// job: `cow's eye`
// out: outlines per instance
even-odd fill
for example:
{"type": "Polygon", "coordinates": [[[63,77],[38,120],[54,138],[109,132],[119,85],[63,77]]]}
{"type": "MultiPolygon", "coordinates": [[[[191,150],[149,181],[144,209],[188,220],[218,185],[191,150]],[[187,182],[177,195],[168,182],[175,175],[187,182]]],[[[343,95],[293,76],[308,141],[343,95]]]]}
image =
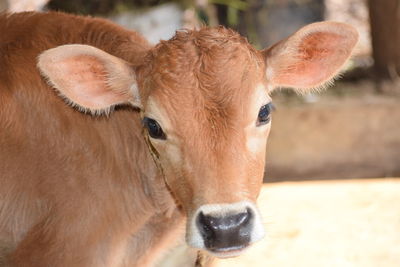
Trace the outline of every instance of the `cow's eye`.
{"type": "Polygon", "coordinates": [[[271,114],[272,108],[273,108],[272,103],[268,103],[260,108],[260,110],[258,114],[257,123],[256,121],[256,126],[259,126],[264,125],[270,122],[271,118],[271,114]]]}
{"type": "Polygon", "coordinates": [[[166,136],[158,122],[156,120],[146,117],[144,117],[143,122],[144,127],[146,128],[149,134],[152,138],[157,139],[165,140],[166,138],[166,136]]]}

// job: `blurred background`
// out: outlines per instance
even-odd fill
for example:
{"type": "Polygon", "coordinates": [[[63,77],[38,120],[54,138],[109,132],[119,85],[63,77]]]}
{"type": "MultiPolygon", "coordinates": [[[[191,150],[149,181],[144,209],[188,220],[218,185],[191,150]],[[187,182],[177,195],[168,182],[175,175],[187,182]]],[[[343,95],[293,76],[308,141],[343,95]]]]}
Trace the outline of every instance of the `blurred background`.
{"type": "MultiPolygon", "coordinates": [[[[259,49],[267,47],[286,37],[304,25],[317,21],[331,20],[349,23],[358,29],[361,37],[355,52],[340,78],[333,87],[317,94],[297,95],[289,90],[283,89],[273,93],[274,105],[273,124],[267,150],[267,162],[264,180],[267,184],[261,193],[260,200],[267,230],[267,239],[238,259],[216,262],[216,266],[400,266],[400,182],[396,177],[400,177],[400,0],[173,0],[0,0],[0,10],[15,12],[30,10],[57,10],[72,13],[105,17],[128,28],[141,32],[152,43],[171,38],[178,28],[196,28],[206,25],[212,26],[221,24],[237,30],[259,49]]],[[[166,266],[186,266],[190,263],[170,263],[166,259],[166,266]]]]}

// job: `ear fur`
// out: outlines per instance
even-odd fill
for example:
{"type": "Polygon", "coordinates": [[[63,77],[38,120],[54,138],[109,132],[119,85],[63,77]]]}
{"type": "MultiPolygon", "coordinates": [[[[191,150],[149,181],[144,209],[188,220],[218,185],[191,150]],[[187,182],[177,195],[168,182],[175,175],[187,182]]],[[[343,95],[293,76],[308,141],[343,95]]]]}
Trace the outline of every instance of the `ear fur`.
{"type": "Polygon", "coordinates": [[[331,82],[338,73],[350,56],[358,40],[358,33],[353,27],[342,23],[334,22],[321,22],[308,25],[302,28],[291,36],[269,48],[262,51],[265,57],[266,63],[266,75],[268,83],[273,87],[286,87],[295,88],[301,92],[305,92],[311,89],[318,89],[331,82]]]}
{"type": "Polygon", "coordinates": [[[50,49],[45,51],[39,55],[37,65],[41,73],[46,79],[49,84],[57,90],[61,97],[65,99],[67,103],[77,107],[81,111],[90,113],[94,115],[98,114],[109,113],[115,105],[122,104],[129,104],[136,107],[141,107],[139,91],[137,86],[135,74],[131,65],[123,60],[94,47],[86,45],[72,44],[74,45],[65,45],[50,49]]]}

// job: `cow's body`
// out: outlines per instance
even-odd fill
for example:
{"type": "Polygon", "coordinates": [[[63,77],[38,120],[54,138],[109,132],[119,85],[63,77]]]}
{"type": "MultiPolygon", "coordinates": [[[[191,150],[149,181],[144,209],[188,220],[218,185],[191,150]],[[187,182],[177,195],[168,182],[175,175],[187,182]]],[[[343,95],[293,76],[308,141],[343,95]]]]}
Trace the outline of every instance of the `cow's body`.
{"type": "Polygon", "coordinates": [[[139,35],[104,20],[54,13],[23,13],[11,15],[0,15],[0,265],[37,267],[148,266],[182,233],[186,220],[186,242],[192,247],[218,257],[234,257],[264,236],[262,221],[255,203],[261,186],[264,169],[266,141],[271,123],[271,91],[278,86],[298,87],[304,90],[322,85],[331,79],[349,57],[357,39],[357,33],[351,27],[338,23],[317,23],[305,27],[287,39],[266,50],[258,51],[234,31],[220,27],[178,32],[174,38],[152,47],[139,35]]]}
{"type": "MultiPolygon", "coordinates": [[[[143,139],[139,114],[128,108],[122,108],[109,117],[92,118],[68,107],[45,83],[36,67],[36,59],[43,50],[69,43],[90,44],[135,64],[140,62],[143,51],[149,49],[148,43],[134,32],[125,30],[103,20],[78,17],[56,13],[48,14],[34,14],[26,13],[0,17],[0,210],[0,248],[8,251],[17,249],[13,257],[18,262],[27,251],[38,250],[38,259],[31,259],[40,266],[60,266],[55,262],[42,262],[43,255],[65,251],[64,266],[119,266],[110,264],[124,259],[128,263],[134,263],[163,240],[153,240],[152,230],[157,232],[157,236],[164,237],[162,233],[176,227],[182,216],[175,214],[175,207],[153,162],[143,139]],[[84,258],[73,258],[82,251],[94,247],[84,258]],[[152,223],[161,220],[162,224],[152,223]],[[56,235],[47,231],[56,231],[56,235]],[[91,262],[94,258],[100,262],[91,262]]],[[[49,259],[57,260],[61,255],[49,255],[49,259]]]]}

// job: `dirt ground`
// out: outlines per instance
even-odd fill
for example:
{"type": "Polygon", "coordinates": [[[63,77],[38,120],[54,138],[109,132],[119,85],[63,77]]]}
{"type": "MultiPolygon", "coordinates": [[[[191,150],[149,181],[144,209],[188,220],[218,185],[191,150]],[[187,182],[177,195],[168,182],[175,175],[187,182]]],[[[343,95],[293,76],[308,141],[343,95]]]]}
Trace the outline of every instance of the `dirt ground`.
{"type": "Polygon", "coordinates": [[[213,267],[233,267],[237,266],[266,267],[390,267],[400,267],[400,179],[387,178],[367,180],[346,180],[279,183],[265,185],[259,198],[259,205],[264,218],[265,226],[268,232],[266,238],[252,247],[240,257],[216,262],[213,267]]]}

